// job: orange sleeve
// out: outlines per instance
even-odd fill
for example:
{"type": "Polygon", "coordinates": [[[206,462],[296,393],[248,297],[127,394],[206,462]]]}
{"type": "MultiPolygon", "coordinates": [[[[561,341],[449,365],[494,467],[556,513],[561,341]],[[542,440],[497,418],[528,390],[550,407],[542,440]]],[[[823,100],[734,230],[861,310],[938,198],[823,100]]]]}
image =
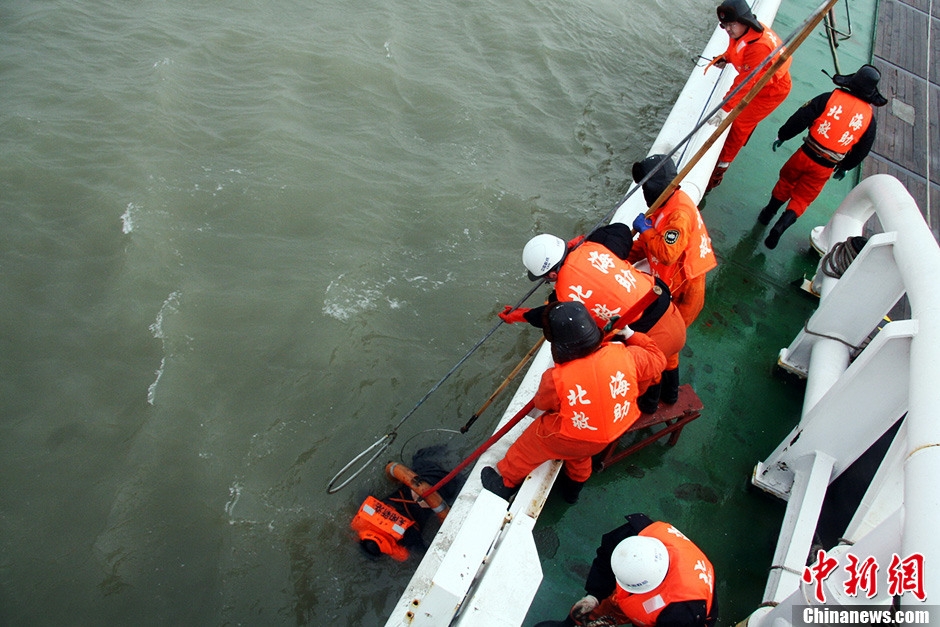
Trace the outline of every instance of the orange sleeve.
{"type": "MultiPolygon", "coordinates": [[[[763,40],[759,39],[746,45],[743,51],[741,67],[736,67],[738,73],[729,89],[729,93],[742,83],[747,76],[769,56],[773,49],[765,44],[763,40]]],[[[769,63],[743,88],[728,101],[722,108],[725,112],[730,112],[747,94],[752,85],[759,80],[773,64],[769,63]]]]}
{"type": "Polygon", "coordinates": [[[543,372],[538,389],[533,400],[535,408],[546,411],[557,411],[560,407],[560,402],[555,385],[553,376],[554,366],[543,372]]]}
{"type": "Polygon", "coordinates": [[[634,239],[632,247],[627,259],[628,262],[634,264],[638,261],[646,258],[646,247],[641,237],[634,239]]]}
{"type": "Polygon", "coordinates": [[[661,263],[665,265],[672,265],[678,262],[688,245],[692,225],[689,222],[689,218],[685,211],[677,210],[672,212],[664,223],[644,231],[639,238],[649,255],[656,258],[661,263]]]}

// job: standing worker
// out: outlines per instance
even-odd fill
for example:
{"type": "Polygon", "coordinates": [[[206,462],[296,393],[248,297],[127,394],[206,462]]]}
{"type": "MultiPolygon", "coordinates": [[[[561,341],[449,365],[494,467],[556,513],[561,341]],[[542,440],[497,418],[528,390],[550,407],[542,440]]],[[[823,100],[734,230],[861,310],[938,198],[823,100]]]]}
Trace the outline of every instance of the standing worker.
{"type": "Polygon", "coordinates": [[[888,101],[879,91],[880,72],[872,65],[863,65],[855,74],[843,75],[837,74],[832,79],[838,89],[820,94],[802,106],[781,126],[772,147],[774,151],[784,142],[805,130],[809,130],[802,146],[789,158],[780,171],[779,178],[772,191],[770,201],[759,213],[757,221],[767,226],[778,210],[789,200],[787,209],[776,222],[765,240],[765,245],[772,250],[776,247],[783,232],[790,227],[817,197],[830,177],[841,180],[847,171],[857,167],[869,153],[875,141],[876,127],[873,107],[884,106],[888,101]]]}
{"type": "Polygon", "coordinates": [[[631,624],[636,627],[712,627],[717,619],[714,570],[709,560],[693,542],[668,522],[653,522],[645,513],[627,516],[627,523],[604,535],[585,583],[586,596],[576,603],[565,620],[540,622],[536,627],[564,627],[577,625],[607,627],[614,625],[631,624]]]}
{"type": "MultiPolygon", "coordinates": [[[[729,89],[729,93],[743,83],[746,77],[767,58],[781,43],[780,38],[768,27],[759,22],[745,0],[724,0],[717,8],[719,23],[729,36],[729,45],[725,52],[711,63],[722,69],[730,62],[738,73],[729,89]]],[[[787,96],[791,87],[789,68],[791,61],[789,57],[775,72],[772,77],[737,116],[732,123],[716,165],[706,189],[706,193],[720,184],[725,173],[737,154],[747,142],[757,125],[773,111],[787,96]]],[[[717,126],[744,97],[752,85],[761,79],[774,62],[770,60],[761,71],[728,101],[709,122],[717,126]]]]}
{"type": "Polygon", "coordinates": [[[482,468],[481,480],[485,488],[508,500],[529,473],[547,460],[563,459],[564,465],[559,481],[563,496],[567,502],[574,503],[592,470],[592,458],[625,433],[640,415],[635,403],[639,392],[652,380],[658,378],[665,365],[665,357],[650,338],[627,327],[614,336],[623,341],[604,342],[601,331],[581,302],[555,302],[546,312],[547,323],[542,332],[550,343],[555,365],[544,372],[534,399],[535,407],[545,412],[533,421],[510,447],[494,469],[489,466],[482,468]]]}
{"type": "MultiPolygon", "coordinates": [[[[612,223],[597,229],[585,238],[577,238],[568,243],[550,234],[536,235],[525,245],[523,252],[523,261],[531,280],[543,279],[556,283],[556,289],[549,297],[549,301],[582,302],[599,327],[606,330],[608,326],[629,325],[633,330],[648,334],[666,356],[668,369],[678,368],[680,352],[686,341],[685,323],[678,309],[671,301],[671,295],[665,282],[636,268],[627,261],[633,245],[633,234],[630,226],[622,223],[612,223]]],[[[498,316],[507,323],[526,322],[538,327],[543,327],[544,306],[528,309],[507,307],[498,316]]],[[[656,413],[660,400],[658,381],[637,401],[642,413],[656,413]]]]}

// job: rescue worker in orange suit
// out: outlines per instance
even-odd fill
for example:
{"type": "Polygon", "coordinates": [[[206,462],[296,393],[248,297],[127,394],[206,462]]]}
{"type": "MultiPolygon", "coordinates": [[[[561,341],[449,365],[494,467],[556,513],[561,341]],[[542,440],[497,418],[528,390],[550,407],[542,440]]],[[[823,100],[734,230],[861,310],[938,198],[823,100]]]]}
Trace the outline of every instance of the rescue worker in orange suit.
{"type": "Polygon", "coordinates": [[[547,308],[543,333],[550,344],[555,365],[544,372],[534,399],[534,407],[545,411],[528,426],[496,465],[484,467],[481,476],[483,487],[508,500],[529,473],[547,460],[562,459],[564,464],[559,483],[564,500],[574,504],[592,469],[592,458],[627,431],[641,414],[635,405],[638,394],[652,380],[657,379],[665,364],[665,356],[648,336],[625,327],[615,335],[616,341],[605,342],[601,331],[582,302],[555,302],[547,308]]]}
{"type": "MultiPolygon", "coordinates": [[[[638,215],[632,226],[639,235],[627,260],[634,263],[646,257],[654,276],[661,279],[668,285],[674,301],[688,328],[694,321],[704,306],[706,273],[718,265],[706,227],[699,211],[692,199],[680,188],[676,188],[651,216],[638,215]]],[[[633,182],[639,182],[653,171],[652,175],[643,185],[643,193],[648,207],[652,205],[678,175],[673,159],[658,153],[632,165],[633,182]],[[660,163],[660,168],[653,172],[660,163]]]]}
{"type": "Polygon", "coordinates": [[[875,141],[876,125],[873,107],[884,106],[888,101],[879,91],[880,72],[872,65],[864,65],[854,74],[834,76],[832,80],[838,87],[833,91],[820,94],[802,106],[782,125],[772,146],[774,152],[783,143],[805,130],[809,131],[802,146],[789,158],[780,171],[779,178],[772,191],[770,201],[759,213],[757,221],[767,226],[775,214],[787,202],[787,210],[779,217],[765,240],[765,245],[771,249],[776,247],[783,232],[790,227],[817,197],[830,177],[841,180],[846,172],[858,166],[869,153],[875,141]]]}
{"type": "MultiPolygon", "coordinates": [[[[718,265],[711,245],[711,241],[699,211],[690,197],[677,187],[650,217],[639,213],[632,226],[638,234],[628,260],[634,263],[646,258],[653,275],[667,284],[675,304],[687,327],[696,319],[704,306],[706,273],[718,265]]],[[[638,183],[651,174],[650,179],[643,183],[643,194],[648,206],[652,206],[677,176],[677,169],[672,159],[662,154],[656,154],[633,164],[632,173],[634,182],[638,183]]],[[[675,367],[667,368],[662,375],[660,400],[668,405],[678,401],[679,379],[678,362],[675,367]]]]}
{"type": "MultiPolygon", "coordinates": [[[[743,83],[749,74],[765,60],[781,43],[780,38],[768,27],[759,22],[745,0],[724,0],[717,8],[719,22],[728,34],[730,40],[727,50],[711,63],[719,68],[724,68],[729,62],[738,72],[730,88],[729,93],[743,83]]],[[[739,152],[747,142],[757,125],[782,103],[789,93],[791,86],[789,68],[791,60],[787,59],[775,72],[773,76],[738,114],[733,121],[706,189],[706,193],[720,184],[726,171],[739,152]]],[[[727,115],[747,94],[750,88],[762,78],[773,62],[771,61],[723,106],[709,122],[717,127],[727,115]]]]}
{"type": "Polygon", "coordinates": [[[576,603],[564,621],[544,621],[535,627],[563,627],[577,625],[596,627],[630,624],[636,627],[711,627],[717,622],[717,606],[714,569],[705,554],[688,538],[668,522],[653,522],[647,515],[639,513],[627,516],[627,523],[604,535],[585,584],[587,595],[576,603]]]}
{"type": "MultiPolygon", "coordinates": [[[[679,367],[679,353],[685,344],[686,334],[685,323],[679,311],[671,301],[671,295],[665,282],[637,269],[627,261],[633,245],[633,232],[627,224],[613,223],[597,229],[585,238],[576,238],[570,242],[549,234],[536,235],[528,242],[523,251],[523,261],[531,280],[543,279],[556,283],[556,288],[547,301],[578,301],[584,303],[599,327],[603,329],[609,324],[628,324],[633,330],[648,334],[667,357],[667,370],[679,367]]],[[[530,309],[507,306],[499,316],[506,323],[527,322],[537,327],[543,327],[544,306],[530,309]]],[[[656,413],[660,400],[658,381],[637,401],[642,413],[656,413]]]]}

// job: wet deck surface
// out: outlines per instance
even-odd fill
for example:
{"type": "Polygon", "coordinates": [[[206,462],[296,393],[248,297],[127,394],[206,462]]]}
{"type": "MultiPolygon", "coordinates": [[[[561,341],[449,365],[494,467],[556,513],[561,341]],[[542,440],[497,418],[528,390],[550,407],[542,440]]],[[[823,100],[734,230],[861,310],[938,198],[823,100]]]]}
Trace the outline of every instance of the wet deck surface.
{"type": "Polygon", "coordinates": [[[926,0],[883,0],[879,4],[874,46],[873,64],[882,72],[880,90],[890,102],[876,112],[878,132],[874,149],[862,166],[864,176],[880,173],[892,174],[903,183],[917,203],[936,238],[940,233],[940,105],[940,88],[937,81],[940,76],[940,4],[926,0]],[[926,197],[928,177],[930,181],[930,198],[926,197]],[[932,15],[927,14],[932,3],[932,15]]]}

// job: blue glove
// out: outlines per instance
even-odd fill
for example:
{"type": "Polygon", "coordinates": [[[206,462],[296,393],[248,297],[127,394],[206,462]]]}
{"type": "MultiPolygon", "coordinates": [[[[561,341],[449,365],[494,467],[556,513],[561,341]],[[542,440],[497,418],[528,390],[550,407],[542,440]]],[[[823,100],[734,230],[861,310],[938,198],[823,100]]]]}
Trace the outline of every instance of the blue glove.
{"type": "Polygon", "coordinates": [[[774,152],[783,144],[783,140],[782,140],[778,138],[772,144],[772,151],[775,151],[774,152]]]}
{"type": "Polygon", "coordinates": [[[649,229],[653,226],[651,221],[642,213],[638,214],[633,223],[633,229],[638,232],[642,233],[649,229]]]}
{"type": "Polygon", "coordinates": [[[842,180],[845,176],[845,171],[840,169],[838,167],[834,169],[832,177],[836,180],[842,180]]]}

